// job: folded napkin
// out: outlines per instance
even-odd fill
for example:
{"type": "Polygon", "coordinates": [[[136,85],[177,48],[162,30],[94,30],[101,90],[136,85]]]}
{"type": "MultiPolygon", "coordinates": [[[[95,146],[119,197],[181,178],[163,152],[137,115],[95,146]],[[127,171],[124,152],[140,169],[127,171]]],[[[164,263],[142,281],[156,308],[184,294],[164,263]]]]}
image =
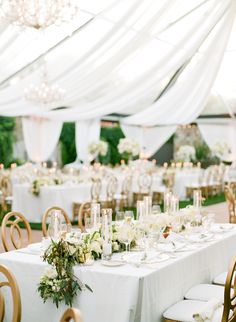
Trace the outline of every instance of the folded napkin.
{"type": "Polygon", "coordinates": [[[185,242],[185,238],[182,236],[174,232],[171,232],[167,238],[166,239],[167,242],[177,241],[181,242],[185,242]]]}
{"type": "Polygon", "coordinates": [[[200,322],[211,321],[213,317],[214,313],[222,304],[222,302],[218,299],[214,299],[216,298],[212,299],[207,302],[206,303],[202,309],[192,315],[195,321],[200,322]]]}

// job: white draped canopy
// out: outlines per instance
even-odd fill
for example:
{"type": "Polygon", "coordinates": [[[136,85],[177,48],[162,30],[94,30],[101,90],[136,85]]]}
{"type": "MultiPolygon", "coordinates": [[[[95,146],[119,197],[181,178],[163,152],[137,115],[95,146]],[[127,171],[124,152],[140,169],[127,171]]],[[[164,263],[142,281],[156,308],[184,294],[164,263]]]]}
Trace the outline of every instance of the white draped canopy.
{"type": "MultiPolygon", "coordinates": [[[[51,27],[43,34],[20,32],[11,27],[4,26],[0,28],[1,71],[0,80],[0,115],[11,116],[28,116],[40,119],[35,128],[41,130],[44,118],[47,131],[53,130],[47,149],[53,152],[55,139],[60,137],[58,133],[63,121],[76,121],[76,143],[78,159],[86,161],[88,157],[87,146],[91,140],[98,139],[99,131],[98,119],[112,113],[118,113],[125,116],[120,120],[124,131],[129,136],[137,138],[142,147],[142,153],[147,156],[152,155],[174,132],[177,124],[184,124],[194,121],[203,111],[220,67],[226,56],[227,43],[231,44],[232,34],[235,28],[234,20],[236,9],[235,0],[117,0],[109,1],[81,0],[79,5],[81,9],[79,18],[68,26],[59,28],[51,27]],[[31,84],[39,84],[39,69],[42,63],[40,59],[41,54],[46,58],[48,69],[49,81],[59,85],[66,90],[65,99],[47,108],[33,105],[24,99],[24,89],[31,84]],[[154,137],[153,144],[149,145],[150,137],[154,137]]],[[[38,158],[33,151],[36,146],[28,141],[32,118],[23,120],[24,134],[28,154],[32,160],[38,158]]],[[[40,158],[44,158],[49,154],[44,151],[40,158]]]]}

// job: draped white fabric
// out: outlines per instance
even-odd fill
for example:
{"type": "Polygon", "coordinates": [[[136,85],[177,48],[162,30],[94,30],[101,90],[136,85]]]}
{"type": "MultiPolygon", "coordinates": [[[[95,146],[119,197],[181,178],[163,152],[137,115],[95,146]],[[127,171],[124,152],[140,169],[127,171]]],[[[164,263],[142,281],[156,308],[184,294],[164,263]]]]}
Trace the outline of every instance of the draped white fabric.
{"type": "Polygon", "coordinates": [[[177,82],[175,84],[171,89],[156,102],[154,103],[148,108],[138,113],[123,120],[124,123],[129,124],[156,125],[154,124],[182,124],[189,123],[197,118],[200,114],[205,106],[209,93],[214,81],[223,56],[232,25],[233,21],[235,15],[233,11],[229,10],[221,22],[217,27],[217,31],[211,39],[211,43],[205,53],[185,76],[177,82]]]}
{"type": "Polygon", "coordinates": [[[176,126],[149,127],[134,126],[124,125],[126,124],[121,124],[122,131],[124,132],[125,136],[131,138],[135,140],[139,143],[141,150],[140,156],[143,158],[149,158],[157,152],[160,148],[170,137],[176,130],[176,126]]]}
{"type": "Polygon", "coordinates": [[[235,121],[228,121],[227,123],[223,124],[204,124],[198,123],[198,126],[203,138],[211,150],[214,149],[215,145],[219,143],[220,144],[227,144],[232,152],[232,157],[235,162],[236,158],[236,125],[235,121]]]}
{"type": "Polygon", "coordinates": [[[53,153],[55,149],[59,139],[62,127],[62,122],[55,121],[46,119],[34,118],[23,118],[22,120],[24,140],[27,153],[30,160],[36,162],[40,162],[48,160],[53,153]]]}
{"type": "Polygon", "coordinates": [[[82,162],[87,163],[89,162],[89,158],[88,147],[91,142],[96,142],[99,140],[100,136],[100,130],[101,128],[100,119],[91,119],[93,120],[80,121],[76,122],[76,144],[77,160],[84,161],[82,162]]]}
{"type": "MultiPolygon", "coordinates": [[[[68,59],[61,64],[61,50],[57,50],[49,55],[51,68],[49,73],[67,92],[66,100],[60,105],[72,107],[62,110],[55,110],[47,112],[38,112],[36,108],[24,102],[20,97],[25,86],[36,79],[35,72],[18,83],[1,91],[0,100],[0,114],[5,115],[19,115],[36,114],[58,120],[68,121],[89,119],[102,116],[114,112],[125,112],[143,110],[150,106],[162,88],[161,83],[168,78],[179,68],[196,53],[213,28],[225,13],[227,9],[232,10],[232,0],[210,0],[203,3],[198,9],[194,10],[195,6],[199,5],[201,1],[188,1],[189,7],[182,11],[178,1],[171,1],[167,0],[162,2],[152,1],[133,0],[128,7],[127,1],[120,1],[117,6],[123,5],[124,15],[119,15],[114,24],[110,24],[104,19],[103,31],[100,38],[91,45],[75,46],[76,40],[87,39],[86,35],[90,35],[100,28],[103,17],[98,16],[89,27],[82,30],[76,38],[72,37],[63,48],[64,52],[72,59],[68,59]],[[179,22],[172,23],[191,9],[193,12],[179,22]],[[76,54],[71,57],[71,47],[76,54]],[[12,96],[12,88],[16,89],[12,96]]],[[[113,10],[107,11],[102,16],[116,17],[116,6],[113,10]]],[[[216,74],[210,71],[212,78],[216,74]]],[[[206,92],[211,87],[206,86],[206,92]]],[[[199,100],[203,104],[204,100],[199,100]]]]}

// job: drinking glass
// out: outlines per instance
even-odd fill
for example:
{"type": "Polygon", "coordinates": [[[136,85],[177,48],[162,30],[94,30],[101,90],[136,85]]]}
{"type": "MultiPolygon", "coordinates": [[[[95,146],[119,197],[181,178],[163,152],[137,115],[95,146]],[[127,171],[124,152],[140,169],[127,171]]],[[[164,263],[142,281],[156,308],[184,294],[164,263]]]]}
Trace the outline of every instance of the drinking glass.
{"type": "Polygon", "coordinates": [[[143,220],[145,213],[145,206],[144,201],[137,201],[137,215],[136,219],[139,220],[143,220]]]}
{"type": "Polygon", "coordinates": [[[152,208],[152,214],[157,215],[155,214],[160,214],[161,212],[161,210],[160,205],[153,205],[152,208]]]}
{"type": "Polygon", "coordinates": [[[129,210],[130,211],[125,211],[124,217],[125,221],[130,222],[134,219],[134,212],[129,210]]]}
{"type": "Polygon", "coordinates": [[[125,213],[122,211],[117,211],[116,214],[116,218],[115,216],[116,220],[117,221],[122,222],[123,221],[125,217],[125,213]]]}
{"type": "Polygon", "coordinates": [[[48,228],[48,236],[57,241],[60,236],[61,223],[61,219],[62,215],[60,210],[55,210],[51,212],[50,221],[48,228]]]}

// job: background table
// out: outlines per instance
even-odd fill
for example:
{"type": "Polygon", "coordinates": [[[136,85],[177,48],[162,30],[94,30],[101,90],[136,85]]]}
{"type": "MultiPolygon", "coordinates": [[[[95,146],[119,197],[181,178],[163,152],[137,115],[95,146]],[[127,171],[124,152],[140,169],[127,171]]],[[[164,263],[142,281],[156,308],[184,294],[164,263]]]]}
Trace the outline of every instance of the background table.
{"type": "MultiPolygon", "coordinates": [[[[73,306],[80,308],[84,317],[84,322],[156,322],[161,321],[162,314],[165,309],[182,298],[188,289],[197,283],[210,282],[218,274],[227,269],[232,257],[236,252],[236,229],[226,234],[220,239],[200,245],[195,251],[179,253],[178,257],[158,264],[154,270],[143,266],[139,268],[128,265],[117,267],[104,267],[98,261],[92,266],[77,266],[74,273],[93,288],[93,294],[88,291],[80,293],[73,306]]],[[[57,322],[65,308],[63,305],[57,310],[53,304],[48,301],[45,305],[36,291],[40,276],[46,265],[38,256],[14,251],[0,255],[0,263],[8,266],[15,275],[18,282],[22,298],[22,322],[57,322]]],[[[7,321],[11,322],[8,316],[7,321]]]]}

